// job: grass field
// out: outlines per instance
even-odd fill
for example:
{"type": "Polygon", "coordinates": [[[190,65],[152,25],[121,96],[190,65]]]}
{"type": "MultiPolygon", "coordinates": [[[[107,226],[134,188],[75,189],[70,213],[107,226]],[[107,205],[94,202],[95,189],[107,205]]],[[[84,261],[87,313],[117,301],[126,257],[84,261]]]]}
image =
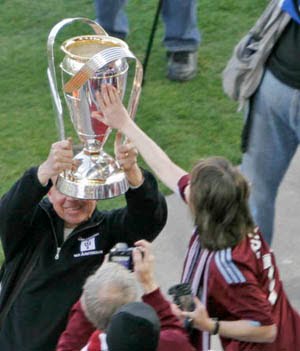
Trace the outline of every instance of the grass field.
{"type": "MultiPolygon", "coordinates": [[[[143,89],[137,115],[137,123],[181,166],[189,170],[198,158],[216,154],[225,156],[235,163],[240,162],[240,136],[242,125],[242,115],[236,113],[236,104],[228,99],[223,93],[221,83],[221,73],[236,43],[255,21],[267,1],[257,0],[222,0],[218,1],[200,0],[198,6],[198,18],[202,36],[202,42],[199,52],[199,73],[195,80],[185,83],[170,82],[165,77],[166,62],[164,49],[161,42],[163,34],[163,23],[159,23],[147,72],[146,83],[143,89]]],[[[48,2],[33,0],[0,0],[0,89],[1,93],[0,108],[0,138],[1,142],[0,165],[0,196],[6,191],[28,166],[37,165],[47,157],[49,147],[58,137],[46,73],[47,65],[47,54],[46,45],[49,32],[53,26],[63,18],[80,16],[94,19],[94,5],[92,1],[84,0],[74,0],[70,1],[52,0],[48,2]]],[[[157,0],[132,0],[128,2],[127,11],[131,26],[131,31],[127,41],[132,51],[142,62],[156,7],[157,0]]],[[[61,37],[57,41],[83,33],[83,28],[75,26],[66,29],[61,37]]],[[[121,199],[106,202],[100,206],[110,207],[122,204],[121,199]]],[[[105,148],[111,152],[112,136],[105,148]]],[[[67,110],[65,114],[69,119],[67,110]]]]}

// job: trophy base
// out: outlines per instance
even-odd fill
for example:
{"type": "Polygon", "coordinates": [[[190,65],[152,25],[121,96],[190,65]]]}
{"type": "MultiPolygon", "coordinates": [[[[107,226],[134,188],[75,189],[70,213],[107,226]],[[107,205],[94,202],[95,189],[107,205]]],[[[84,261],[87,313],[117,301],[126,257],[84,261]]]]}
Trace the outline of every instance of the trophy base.
{"type": "Polygon", "coordinates": [[[79,165],[76,171],[70,171],[62,173],[57,177],[56,187],[60,192],[68,196],[81,199],[87,199],[94,200],[107,199],[119,196],[125,193],[129,187],[127,179],[124,172],[113,158],[106,153],[102,151],[98,154],[94,155],[87,154],[85,151],[81,151],[74,159],[78,161],[79,165]]]}

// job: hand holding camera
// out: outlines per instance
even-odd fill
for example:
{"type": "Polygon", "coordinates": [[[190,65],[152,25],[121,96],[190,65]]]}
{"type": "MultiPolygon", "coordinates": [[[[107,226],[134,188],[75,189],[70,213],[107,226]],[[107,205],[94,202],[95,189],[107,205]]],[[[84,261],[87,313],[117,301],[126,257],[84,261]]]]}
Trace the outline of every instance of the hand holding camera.
{"type": "Polygon", "coordinates": [[[151,252],[151,244],[145,240],[140,240],[135,243],[136,247],[133,252],[134,271],[136,275],[137,279],[142,286],[145,294],[147,294],[157,289],[158,287],[154,277],[154,256],[151,252]]]}
{"type": "Polygon", "coordinates": [[[154,257],[151,251],[151,244],[145,240],[140,240],[135,243],[135,247],[130,247],[125,243],[117,243],[111,250],[109,254],[109,261],[115,262],[123,265],[127,269],[135,272],[137,279],[141,285],[143,289],[146,294],[156,290],[158,286],[154,278],[154,257]]]}

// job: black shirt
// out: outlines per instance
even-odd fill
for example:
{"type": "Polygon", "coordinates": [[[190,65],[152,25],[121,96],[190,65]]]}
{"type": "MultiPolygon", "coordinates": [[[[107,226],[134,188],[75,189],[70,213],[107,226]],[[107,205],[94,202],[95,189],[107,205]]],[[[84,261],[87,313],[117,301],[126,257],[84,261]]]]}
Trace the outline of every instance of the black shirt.
{"type": "Polygon", "coordinates": [[[300,25],[292,19],[284,31],[274,48],[267,62],[267,66],[277,79],[278,79],[289,86],[296,89],[300,89],[300,25]]]}

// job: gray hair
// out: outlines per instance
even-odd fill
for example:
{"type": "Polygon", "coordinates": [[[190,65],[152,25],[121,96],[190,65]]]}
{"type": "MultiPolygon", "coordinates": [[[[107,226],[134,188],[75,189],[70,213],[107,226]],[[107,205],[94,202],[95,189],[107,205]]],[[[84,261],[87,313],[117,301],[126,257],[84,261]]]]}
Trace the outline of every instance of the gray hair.
{"type": "Polygon", "coordinates": [[[111,262],[103,264],[96,272],[87,278],[83,288],[83,294],[81,299],[84,311],[86,316],[89,320],[97,329],[106,330],[111,317],[115,311],[123,305],[137,300],[138,292],[137,282],[133,273],[129,272],[125,267],[117,263],[111,262]]]}

